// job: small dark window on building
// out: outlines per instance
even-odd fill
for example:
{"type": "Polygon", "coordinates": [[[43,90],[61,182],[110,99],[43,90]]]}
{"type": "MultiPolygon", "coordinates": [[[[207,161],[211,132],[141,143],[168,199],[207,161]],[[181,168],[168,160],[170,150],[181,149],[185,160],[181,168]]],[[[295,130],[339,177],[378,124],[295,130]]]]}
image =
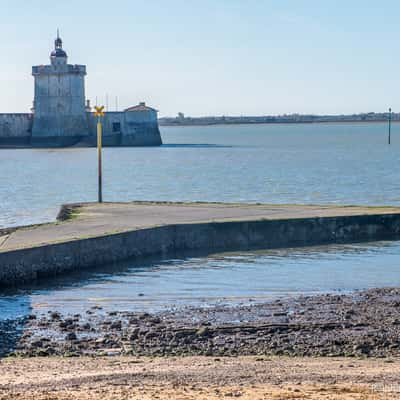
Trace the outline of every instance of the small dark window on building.
{"type": "Polygon", "coordinates": [[[121,126],[120,122],[114,122],[112,125],[112,131],[115,132],[120,132],[121,128],[121,126]]]}

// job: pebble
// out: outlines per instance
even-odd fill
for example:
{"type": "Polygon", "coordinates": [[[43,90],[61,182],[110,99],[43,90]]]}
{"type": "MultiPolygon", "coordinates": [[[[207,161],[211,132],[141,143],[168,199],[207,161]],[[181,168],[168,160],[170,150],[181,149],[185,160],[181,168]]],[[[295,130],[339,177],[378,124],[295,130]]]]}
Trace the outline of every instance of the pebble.
{"type": "Polygon", "coordinates": [[[230,307],[222,305],[200,309],[186,307],[181,310],[177,308],[157,314],[109,311],[105,322],[103,316],[86,313],[85,320],[79,326],[73,319],[81,319],[77,316],[64,318],[55,311],[40,319],[27,317],[20,321],[0,322],[0,354],[10,352],[18,346],[14,353],[28,356],[57,354],[62,355],[98,354],[171,355],[203,355],[216,356],[255,355],[261,360],[265,355],[338,356],[399,357],[400,353],[398,339],[400,332],[399,288],[362,290],[353,295],[338,295],[304,296],[268,303],[230,307]],[[25,331],[17,330],[19,322],[25,331]],[[74,330],[82,332],[78,338],[74,330]]]}

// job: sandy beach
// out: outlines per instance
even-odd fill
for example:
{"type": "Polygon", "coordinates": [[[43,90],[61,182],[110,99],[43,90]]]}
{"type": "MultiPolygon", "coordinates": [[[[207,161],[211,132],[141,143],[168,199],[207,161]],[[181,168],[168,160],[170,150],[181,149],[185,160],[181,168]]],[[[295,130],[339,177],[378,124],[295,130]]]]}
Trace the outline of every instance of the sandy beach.
{"type": "Polygon", "coordinates": [[[126,356],[127,357],[69,358],[56,357],[20,359],[3,359],[0,363],[0,400],[62,400],[161,399],[199,400],[212,399],[240,398],[244,400],[273,399],[330,399],[359,400],[398,399],[400,390],[400,359],[299,358],[275,357],[191,357],[141,358],[126,356]]]}

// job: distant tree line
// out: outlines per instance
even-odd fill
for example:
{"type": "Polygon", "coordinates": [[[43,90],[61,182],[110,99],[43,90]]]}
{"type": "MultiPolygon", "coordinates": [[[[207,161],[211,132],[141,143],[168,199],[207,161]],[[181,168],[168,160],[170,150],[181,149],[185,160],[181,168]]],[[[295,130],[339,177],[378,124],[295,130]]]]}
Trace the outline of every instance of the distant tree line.
{"type": "MultiPolygon", "coordinates": [[[[387,121],[389,116],[388,112],[382,113],[368,112],[370,113],[365,113],[345,115],[333,115],[293,114],[286,114],[274,116],[219,116],[197,117],[186,117],[183,113],[179,113],[176,117],[165,117],[159,118],[159,125],[204,125],[227,124],[249,124],[272,123],[308,123],[331,122],[360,122],[387,121]]],[[[392,113],[392,121],[400,121],[400,113],[392,113]]]]}

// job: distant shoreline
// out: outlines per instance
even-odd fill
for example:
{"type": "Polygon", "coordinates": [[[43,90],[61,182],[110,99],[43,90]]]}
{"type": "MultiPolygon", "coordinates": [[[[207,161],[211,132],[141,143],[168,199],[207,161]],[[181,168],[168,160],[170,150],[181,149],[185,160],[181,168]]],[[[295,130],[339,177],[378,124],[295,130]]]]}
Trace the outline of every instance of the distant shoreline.
{"type": "Polygon", "coordinates": [[[353,123],[390,122],[388,120],[400,122],[400,113],[386,112],[373,112],[346,114],[301,114],[297,113],[274,115],[242,115],[238,116],[222,115],[216,115],[195,117],[187,116],[181,112],[175,117],[160,117],[158,120],[160,126],[174,126],[217,125],[252,124],[300,124],[323,123],[353,123]]]}
{"type": "MultiPolygon", "coordinates": [[[[229,125],[297,125],[326,124],[384,124],[382,123],[388,124],[388,120],[381,119],[379,120],[373,120],[363,121],[359,120],[333,121],[289,121],[253,122],[249,121],[227,122],[226,121],[222,122],[181,122],[177,123],[171,122],[164,122],[161,120],[159,120],[159,126],[166,127],[177,127],[200,126],[206,126],[229,125]]],[[[391,120],[392,124],[400,123],[400,120],[391,120]]]]}

